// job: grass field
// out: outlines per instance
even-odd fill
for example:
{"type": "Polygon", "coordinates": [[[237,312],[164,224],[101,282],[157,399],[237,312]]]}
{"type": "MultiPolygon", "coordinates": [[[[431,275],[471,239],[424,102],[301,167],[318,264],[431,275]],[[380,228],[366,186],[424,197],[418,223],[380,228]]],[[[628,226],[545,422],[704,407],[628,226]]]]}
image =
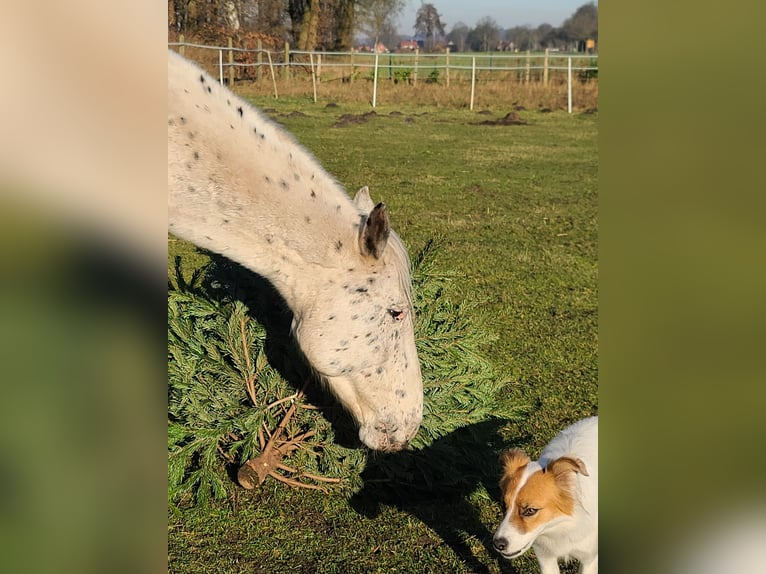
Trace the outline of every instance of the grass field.
{"type": "MultiPolygon", "coordinates": [[[[525,125],[487,125],[512,111],[507,107],[473,112],[432,107],[380,106],[371,114],[369,106],[315,104],[306,99],[262,97],[252,100],[294,134],[349,191],[368,184],[374,201],[387,202],[393,226],[413,253],[432,237],[442,239],[436,268],[457,275],[449,294],[457,300],[481,298],[488,326],[498,335],[485,352],[509,377],[505,400],[528,408],[528,416],[497,428],[501,441],[486,452],[493,458],[502,447],[521,446],[533,457],[565,424],[597,412],[597,174],[597,113],[517,111],[525,125]]],[[[205,510],[189,509],[169,517],[168,570],[174,573],[284,572],[531,573],[538,570],[532,553],[513,563],[502,563],[491,549],[491,534],[502,514],[492,485],[499,477],[484,477],[463,492],[414,500],[386,501],[375,497],[372,486],[355,497],[291,489],[269,480],[257,491],[239,491],[232,500],[205,510]]],[[[201,265],[206,258],[185,242],[173,240],[169,244],[169,260],[180,254],[190,265],[201,265]]]]}

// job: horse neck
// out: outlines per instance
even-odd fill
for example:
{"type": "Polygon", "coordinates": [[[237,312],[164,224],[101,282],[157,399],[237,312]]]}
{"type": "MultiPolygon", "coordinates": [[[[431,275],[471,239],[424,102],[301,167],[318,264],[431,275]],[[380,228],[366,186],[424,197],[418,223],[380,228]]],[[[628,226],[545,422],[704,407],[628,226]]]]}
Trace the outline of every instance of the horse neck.
{"type": "Polygon", "coordinates": [[[312,284],[320,277],[351,266],[358,259],[357,240],[361,214],[341,186],[324,171],[315,158],[274,123],[185,61],[170,57],[168,73],[168,160],[169,228],[173,234],[228,257],[270,280],[295,312],[312,296],[312,284]]]}

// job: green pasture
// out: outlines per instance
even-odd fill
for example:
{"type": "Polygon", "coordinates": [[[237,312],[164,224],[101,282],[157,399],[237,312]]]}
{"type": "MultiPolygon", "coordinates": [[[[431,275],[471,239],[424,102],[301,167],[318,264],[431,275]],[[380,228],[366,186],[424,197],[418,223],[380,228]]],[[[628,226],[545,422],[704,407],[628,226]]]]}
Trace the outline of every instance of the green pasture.
{"type": "MultiPolygon", "coordinates": [[[[486,327],[496,335],[484,351],[500,372],[509,373],[504,399],[511,405],[525,407],[523,419],[497,424],[495,443],[480,446],[492,459],[505,447],[521,446],[533,457],[558,430],[577,419],[597,413],[598,234],[597,229],[598,195],[597,113],[568,115],[564,112],[516,111],[526,125],[488,125],[512,110],[504,108],[474,111],[419,107],[379,107],[371,114],[369,106],[312,104],[308,99],[262,98],[252,100],[296,136],[350,192],[368,184],[374,201],[385,201],[394,227],[413,254],[431,239],[439,239],[435,270],[455,276],[447,285],[454,300],[480,300],[486,327]]],[[[439,573],[538,573],[532,553],[513,563],[502,563],[491,549],[491,535],[501,516],[494,476],[477,476],[472,487],[450,495],[397,500],[374,497],[374,485],[365,485],[366,497],[293,489],[269,479],[256,491],[238,490],[234,498],[203,509],[190,507],[169,516],[168,538],[169,573],[439,573]]],[[[208,258],[187,243],[173,239],[169,243],[170,266],[179,255],[188,268],[203,265],[208,258]]]]}

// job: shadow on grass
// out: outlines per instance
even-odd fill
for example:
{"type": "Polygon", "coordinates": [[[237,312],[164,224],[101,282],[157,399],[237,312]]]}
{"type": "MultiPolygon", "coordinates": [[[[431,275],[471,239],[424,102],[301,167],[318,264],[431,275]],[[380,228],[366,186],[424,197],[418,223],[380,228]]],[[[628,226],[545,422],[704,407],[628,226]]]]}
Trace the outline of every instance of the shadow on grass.
{"type": "Polygon", "coordinates": [[[313,375],[290,331],[293,315],[283,298],[268,280],[219,254],[200,250],[210,257],[210,263],[201,269],[201,282],[196,286],[185,282],[182,277],[180,257],[176,257],[176,280],[184,283],[179,287],[214,301],[223,302],[237,300],[246,305],[250,316],[264,327],[266,334],[264,349],[269,363],[296,392],[302,388],[307,380],[314,379],[304,389],[307,401],[318,408],[324,417],[332,425],[336,443],[351,448],[361,447],[356,425],[352,418],[313,375]]]}
{"type": "Polygon", "coordinates": [[[481,518],[478,508],[468,498],[482,486],[493,500],[499,500],[499,451],[505,446],[498,431],[506,422],[497,418],[461,428],[437,440],[430,446],[417,451],[379,454],[371,458],[362,476],[365,485],[351,500],[352,509],[365,516],[375,518],[384,506],[391,506],[416,517],[436,532],[443,542],[447,544],[474,574],[489,573],[488,567],[477,558],[466,541],[471,538],[479,540],[491,557],[496,557],[503,573],[516,574],[517,570],[509,563],[499,558],[492,547],[492,532],[481,518]]]}

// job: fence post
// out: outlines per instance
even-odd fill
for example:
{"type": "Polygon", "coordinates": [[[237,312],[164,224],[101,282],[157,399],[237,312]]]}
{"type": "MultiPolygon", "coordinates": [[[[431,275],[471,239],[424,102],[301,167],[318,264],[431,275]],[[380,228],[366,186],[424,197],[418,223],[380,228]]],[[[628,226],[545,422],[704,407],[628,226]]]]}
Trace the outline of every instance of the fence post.
{"type": "Polygon", "coordinates": [[[273,64],[270,51],[266,50],[268,60],[274,91],[274,95],[275,99],[278,99],[277,87],[275,77],[275,73],[273,64]]]}
{"type": "Polygon", "coordinates": [[[375,108],[376,106],[377,84],[378,76],[378,66],[379,54],[375,51],[374,67],[373,90],[372,107],[375,108]]]}
{"type": "Polygon", "coordinates": [[[571,55],[568,59],[568,113],[571,114],[572,112],[572,60],[571,55]]]}
{"type": "Polygon", "coordinates": [[[185,56],[185,45],[184,47],[185,38],[183,34],[179,34],[179,43],[181,44],[179,47],[179,53],[181,56],[185,56]]]}
{"type": "Polygon", "coordinates": [[[353,46],[352,49],[350,58],[350,62],[351,72],[349,78],[349,83],[352,84],[354,83],[355,68],[354,65],[354,55],[353,46]]]}
{"type": "Polygon", "coordinates": [[[474,105],[475,82],[476,74],[476,59],[475,55],[472,59],[472,65],[471,84],[470,109],[472,112],[474,105]]]}
{"type": "Polygon", "coordinates": [[[313,52],[309,52],[312,81],[313,93],[313,100],[315,104],[317,102],[316,81],[316,76],[313,57],[313,52]]]}
{"type": "Polygon", "coordinates": [[[222,86],[224,84],[223,75],[223,55],[222,57],[223,50],[219,48],[219,82],[222,86]]]}
{"type": "Polygon", "coordinates": [[[257,41],[257,50],[258,50],[256,58],[257,59],[256,74],[256,80],[260,81],[262,78],[262,66],[263,62],[262,45],[262,40],[259,38],[257,41]]]}
{"type": "Polygon", "coordinates": [[[526,52],[526,64],[525,83],[528,84],[530,83],[530,69],[531,61],[530,56],[530,52],[529,48],[526,52]]]}
{"type": "Polygon", "coordinates": [[[283,71],[283,78],[288,78],[290,73],[290,49],[289,42],[285,42],[284,49],[284,53],[285,53],[284,57],[285,67],[283,71]]]}
{"type": "Polygon", "coordinates": [[[448,46],[446,49],[445,67],[446,85],[448,88],[450,84],[449,62],[450,49],[448,46]]]}
{"type": "Polygon", "coordinates": [[[417,85],[418,73],[418,64],[419,52],[419,48],[416,48],[415,53],[414,69],[413,76],[413,85],[417,85]]]}
{"type": "Polygon", "coordinates": [[[316,76],[317,82],[321,82],[322,62],[322,55],[321,53],[317,54],[316,76]]]}
{"type": "Polygon", "coordinates": [[[545,51],[544,66],[543,83],[546,87],[548,85],[549,63],[549,48],[546,48],[545,51]]]}
{"type": "Polygon", "coordinates": [[[228,37],[228,46],[229,50],[228,54],[229,68],[229,87],[233,89],[235,77],[234,58],[234,53],[232,49],[233,45],[232,37],[228,37]]]}

